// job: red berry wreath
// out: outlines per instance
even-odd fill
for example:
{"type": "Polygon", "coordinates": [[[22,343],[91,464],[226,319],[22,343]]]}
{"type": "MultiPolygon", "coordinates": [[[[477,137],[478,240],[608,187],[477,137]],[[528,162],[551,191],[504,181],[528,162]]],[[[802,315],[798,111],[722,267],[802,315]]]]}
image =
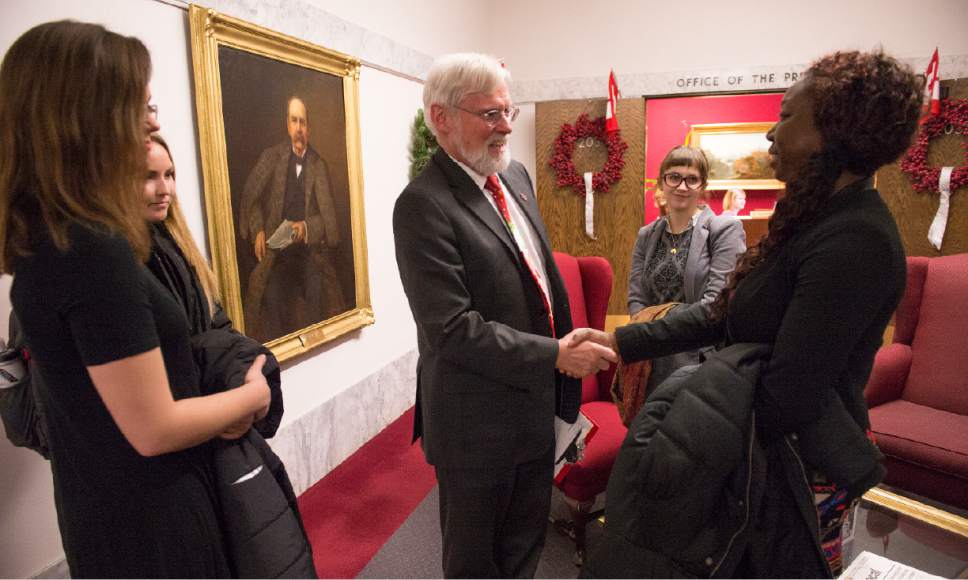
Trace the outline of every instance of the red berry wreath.
{"type": "MultiPolygon", "coordinates": [[[[900,168],[910,176],[914,188],[921,191],[934,192],[938,191],[941,168],[929,166],[927,160],[928,147],[931,139],[940,135],[954,133],[962,135],[966,160],[968,160],[968,142],[964,138],[968,133],[968,100],[960,99],[956,100],[947,99],[940,101],[940,111],[926,120],[922,126],[915,141],[900,164],[900,168]]],[[[955,168],[951,176],[950,190],[953,191],[968,184],[968,163],[955,168]]]]}
{"type": "Polygon", "coordinates": [[[584,113],[579,116],[575,125],[563,124],[555,142],[554,151],[550,164],[557,174],[557,187],[574,187],[577,192],[584,196],[585,192],[584,180],[575,167],[573,159],[574,146],[577,140],[588,137],[599,140],[606,145],[608,152],[608,159],[600,171],[593,174],[592,183],[594,192],[606,193],[612,185],[621,179],[622,169],[624,165],[624,153],[628,146],[621,138],[619,131],[609,132],[605,131],[605,117],[590,120],[584,113]]]}

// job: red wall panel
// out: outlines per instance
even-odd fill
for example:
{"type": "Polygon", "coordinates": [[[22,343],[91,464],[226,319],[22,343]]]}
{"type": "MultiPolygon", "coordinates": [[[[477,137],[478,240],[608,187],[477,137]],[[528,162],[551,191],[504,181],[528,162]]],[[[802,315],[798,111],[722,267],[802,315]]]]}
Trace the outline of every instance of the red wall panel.
{"type": "MultiPolygon", "coordinates": [[[[659,217],[653,201],[653,189],[661,162],[665,155],[672,147],[684,144],[687,135],[693,125],[715,123],[773,122],[778,119],[783,92],[749,95],[724,95],[649,99],[645,100],[646,118],[646,162],[645,224],[659,217]]],[[[741,215],[748,215],[751,209],[771,209],[776,198],[776,190],[747,190],[747,204],[741,215]]],[[[711,192],[710,208],[718,214],[721,210],[722,191],[711,192]]]]}

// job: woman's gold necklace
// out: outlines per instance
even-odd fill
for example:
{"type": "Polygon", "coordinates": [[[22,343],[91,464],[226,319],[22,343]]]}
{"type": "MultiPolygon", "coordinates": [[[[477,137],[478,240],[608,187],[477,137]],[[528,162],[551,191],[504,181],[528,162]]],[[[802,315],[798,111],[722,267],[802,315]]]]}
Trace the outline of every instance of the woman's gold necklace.
{"type": "Polygon", "coordinates": [[[674,255],[678,253],[678,247],[686,231],[684,231],[677,234],[672,234],[670,231],[670,253],[674,255]]]}
{"type": "MultiPolygon", "coordinates": [[[[681,232],[677,234],[673,234],[670,228],[669,232],[671,245],[670,249],[670,253],[674,255],[678,253],[678,247],[684,234],[689,230],[690,224],[687,224],[687,227],[681,232]]],[[[702,210],[696,209],[692,216],[694,216],[702,210]]]]}

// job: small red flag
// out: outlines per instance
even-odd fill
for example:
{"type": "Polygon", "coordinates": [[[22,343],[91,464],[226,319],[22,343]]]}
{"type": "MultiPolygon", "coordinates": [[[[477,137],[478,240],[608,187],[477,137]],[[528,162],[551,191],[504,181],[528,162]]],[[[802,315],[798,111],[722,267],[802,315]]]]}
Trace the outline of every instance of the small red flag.
{"type": "Polygon", "coordinates": [[[610,71],[608,86],[608,100],[605,118],[605,127],[607,132],[613,132],[618,130],[618,124],[616,115],[617,101],[620,97],[620,95],[614,73],[614,71],[610,71]]]}
{"type": "Polygon", "coordinates": [[[922,112],[922,123],[930,116],[940,113],[940,89],[939,66],[939,58],[938,49],[936,48],[931,58],[925,73],[926,80],[924,91],[924,102],[922,112]]]}

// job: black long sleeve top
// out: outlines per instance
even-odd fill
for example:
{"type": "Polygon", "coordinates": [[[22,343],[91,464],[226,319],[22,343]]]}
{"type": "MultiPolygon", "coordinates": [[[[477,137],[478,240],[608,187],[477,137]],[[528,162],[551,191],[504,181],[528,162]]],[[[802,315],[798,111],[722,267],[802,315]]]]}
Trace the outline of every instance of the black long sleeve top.
{"type": "Polygon", "coordinates": [[[833,195],[816,222],[788,241],[737,286],[724,320],[717,323],[709,320],[703,309],[683,308],[654,323],[621,327],[615,332],[621,356],[628,361],[666,355],[677,351],[718,343],[755,342],[773,344],[773,356],[761,381],[762,392],[776,416],[766,418],[785,432],[793,432],[823,417],[833,395],[837,394],[856,423],[864,430],[870,426],[862,393],[886,326],[903,293],[906,276],[905,255],[893,217],[875,189],[866,189],[861,181],[833,195]]]}

